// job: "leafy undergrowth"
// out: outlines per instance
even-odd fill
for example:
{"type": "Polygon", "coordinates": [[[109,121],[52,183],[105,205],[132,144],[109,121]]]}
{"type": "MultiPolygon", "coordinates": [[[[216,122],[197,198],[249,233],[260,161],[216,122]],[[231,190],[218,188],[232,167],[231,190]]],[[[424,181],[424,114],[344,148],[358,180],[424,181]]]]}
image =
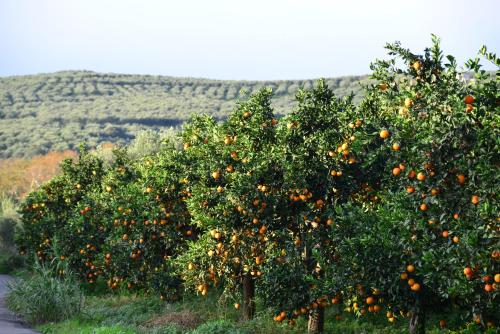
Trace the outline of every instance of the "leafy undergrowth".
{"type": "MultiPolygon", "coordinates": [[[[144,333],[161,334],[215,334],[219,333],[244,334],[292,334],[305,333],[307,328],[307,321],[303,318],[298,319],[296,326],[291,327],[286,324],[276,324],[269,315],[269,310],[262,309],[257,314],[254,320],[244,323],[238,321],[239,312],[232,307],[221,302],[220,295],[213,293],[205,298],[189,296],[178,302],[170,304],[162,302],[159,298],[131,295],[90,296],[86,300],[83,311],[80,315],[61,322],[45,324],[37,327],[40,332],[48,334],[72,333],[77,334],[140,334],[144,333]]],[[[407,333],[407,321],[401,317],[395,324],[388,324],[385,314],[371,315],[366,319],[359,320],[352,316],[344,314],[342,320],[335,320],[334,309],[327,309],[326,316],[325,333],[361,334],[366,333],[394,334],[407,333]]],[[[428,319],[427,333],[435,334],[442,333],[454,333],[438,328],[439,320],[446,316],[436,315],[431,315],[428,319]]],[[[474,328],[466,333],[475,333],[474,328]]]]}

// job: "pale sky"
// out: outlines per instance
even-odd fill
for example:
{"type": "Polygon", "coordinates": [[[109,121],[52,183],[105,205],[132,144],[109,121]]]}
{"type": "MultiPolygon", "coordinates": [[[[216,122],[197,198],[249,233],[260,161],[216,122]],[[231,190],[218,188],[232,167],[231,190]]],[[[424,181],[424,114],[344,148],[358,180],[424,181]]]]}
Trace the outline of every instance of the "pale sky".
{"type": "Polygon", "coordinates": [[[401,41],[403,45],[421,53],[424,47],[429,46],[431,32],[441,37],[444,51],[455,55],[461,62],[476,54],[481,45],[485,44],[495,53],[500,54],[500,0],[377,0],[301,0],[253,0],[249,1],[223,0],[0,0],[0,76],[44,73],[65,70],[89,70],[101,72],[129,73],[224,79],[300,79],[364,74],[369,73],[369,62],[386,54],[383,47],[386,42],[401,41]]]}

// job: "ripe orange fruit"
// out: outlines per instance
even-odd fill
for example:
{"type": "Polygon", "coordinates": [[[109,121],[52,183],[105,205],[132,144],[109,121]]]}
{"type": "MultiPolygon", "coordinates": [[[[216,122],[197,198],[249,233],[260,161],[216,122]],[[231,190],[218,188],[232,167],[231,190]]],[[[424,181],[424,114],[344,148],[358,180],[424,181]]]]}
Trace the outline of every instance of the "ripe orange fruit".
{"type": "Polygon", "coordinates": [[[488,292],[492,292],[493,290],[493,286],[490,284],[486,284],[484,288],[485,291],[488,292]]]}
{"type": "Polygon", "coordinates": [[[473,272],[471,268],[467,267],[465,268],[464,268],[463,272],[465,276],[469,276],[472,275],[473,272]]]}
{"type": "Polygon", "coordinates": [[[415,71],[419,71],[423,66],[422,62],[419,60],[415,61],[412,65],[412,67],[415,71]]]}
{"type": "Polygon", "coordinates": [[[449,232],[446,230],[445,229],[442,233],[442,235],[445,239],[446,238],[449,236],[449,232]]]}
{"type": "Polygon", "coordinates": [[[407,271],[411,273],[415,271],[415,266],[411,264],[409,264],[406,269],[407,269],[407,271]]]}
{"type": "Polygon", "coordinates": [[[375,302],[375,298],[370,296],[370,298],[369,296],[366,300],[366,304],[369,305],[374,304],[375,302]]]}
{"type": "Polygon", "coordinates": [[[431,191],[431,195],[433,196],[437,196],[435,195],[439,194],[439,189],[435,188],[432,188],[431,191]]]}
{"type": "Polygon", "coordinates": [[[455,243],[459,243],[459,241],[460,241],[458,236],[454,236],[453,238],[453,242],[455,243]]]}
{"type": "Polygon", "coordinates": [[[383,83],[379,84],[379,88],[382,92],[387,90],[388,86],[386,85],[388,84],[383,83]]]}
{"type": "Polygon", "coordinates": [[[407,186],[406,190],[408,194],[409,193],[410,194],[414,192],[415,190],[416,189],[412,186],[407,186]]]}
{"type": "Polygon", "coordinates": [[[459,219],[459,217],[458,213],[455,213],[453,216],[454,219],[459,219]]]}
{"type": "Polygon", "coordinates": [[[474,107],[470,104],[467,104],[466,106],[466,110],[465,108],[466,112],[467,112],[469,113],[473,111],[474,107]]]}
{"type": "Polygon", "coordinates": [[[410,170],[408,174],[408,178],[411,179],[415,178],[416,174],[414,170],[410,170]]]}
{"type": "Polygon", "coordinates": [[[407,108],[411,108],[414,104],[413,100],[409,98],[406,98],[404,102],[405,107],[407,108]]]}
{"type": "Polygon", "coordinates": [[[389,131],[385,129],[383,130],[381,130],[380,133],[381,134],[379,134],[382,139],[387,139],[390,135],[389,131]]]}
{"type": "Polygon", "coordinates": [[[411,290],[415,291],[419,291],[420,289],[421,288],[419,283],[416,283],[411,286],[411,290]]]}
{"type": "Polygon", "coordinates": [[[239,310],[240,308],[240,304],[239,303],[235,303],[234,306],[236,310],[239,310]]]}
{"type": "Polygon", "coordinates": [[[232,138],[230,136],[226,136],[224,140],[224,142],[227,146],[228,145],[232,143],[232,138]]]}
{"type": "Polygon", "coordinates": [[[400,144],[396,142],[397,143],[393,143],[392,148],[394,151],[399,151],[400,149],[400,144]]]}
{"type": "Polygon", "coordinates": [[[473,96],[469,95],[467,95],[466,97],[465,95],[464,101],[466,104],[470,104],[474,103],[475,100],[473,96]]]}
{"type": "Polygon", "coordinates": [[[458,174],[457,176],[457,180],[459,184],[464,184],[465,182],[465,175],[463,174],[458,174]]]}
{"type": "Polygon", "coordinates": [[[215,179],[218,179],[220,177],[220,173],[219,171],[215,171],[212,173],[212,177],[215,179]]]}
{"type": "Polygon", "coordinates": [[[395,167],[394,169],[393,167],[392,174],[395,176],[397,176],[401,173],[401,169],[399,167],[395,167]]]}
{"type": "Polygon", "coordinates": [[[446,327],[446,321],[444,320],[440,320],[439,323],[440,328],[443,329],[446,327]]]}
{"type": "Polygon", "coordinates": [[[425,174],[421,172],[420,171],[417,175],[417,180],[422,181],[424,181],[426,178],[425,174]]]}
{"type": "Polygon", "coordinates": [[[408,285],[412,286],[417,283],[415,281],[414,279],[409,279],[408,281],[408,285]]]}
{"type": "Polygon", "coordinates": [[[332,219],[328,219],[326,222],[326,224],[330,226],[333,225],[333,220],[332,219]]]}
{"type": "Polygon", "coordinates": [[[381,311],[382,307],[381,306],[377,304],[378,305],[375,305],[373,306],[374,312],[378,312],[381,311]]]}
{"type": "Polygon", "coordinates": [[[471,203],[475,205],[477,205],[479,202],[479,197],[477,195],[473,195],[471,198],[471,203]]]}
{"type": "Polygon", "coordinates": [[[403,280],[407,280],[408,278],[408,274],[406,272],[402,272],[404,273],[401,273],[400,278],[403,280]]]}
{"type": "Polygon", "coordinates": [[[423,202],[420,206],[420,210],[423,211],[427,211],[428,209],[428,205],[424,203],[423,202]]]}
{"type": "Polygon", "coordinates": [[[500,283],[500,273],[497,273],[496,275],[495,273],[494,280],[496,283],[500,283]]]}

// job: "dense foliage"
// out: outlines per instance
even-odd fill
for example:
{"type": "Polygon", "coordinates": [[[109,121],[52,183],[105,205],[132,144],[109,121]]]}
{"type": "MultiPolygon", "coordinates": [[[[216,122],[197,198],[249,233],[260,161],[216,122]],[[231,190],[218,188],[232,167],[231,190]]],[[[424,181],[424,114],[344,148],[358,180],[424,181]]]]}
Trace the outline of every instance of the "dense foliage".
{"type": "MultiPolygon", "coordinates": [[[[408,316],[411,333],[424,333],[426,315],[433,310],[447,308],[484,329],[499,321],[500,296],[499,157],[498,78],[482,70],[477,58],[468,62],[464,73],[473,73],[473,80],[467,80],[450,55],[445,62],[437,38],[433,37],[433,46],[422,55],[413,54],[396,43],[387,45],[391,59],[372,63],[373,79],[365,84],[363,100],[356,106],[352,97],[337,98],[324,80],[296,94],[297,104],[293,111],[279,120],[272,106],[272,89],[262,89],[243,102],[239,102],[227,120],[219,123],[213,116],[194,116],[181,132],[183,149],[164,143],[159,152],[134,160],[118,149],[113,164],[107,167],[95,156],[82,149],[77,162],[65,161],[62,174],[28,196],[22,207],[25,232],[19,240],[22,252],[36,254],[40,260],[63,261],[91,285],[102,276],[112,290],[122,286],[157,292],[162,298],[177,299],[180,286],[206,296],[212,287],[221,287],[247,321],[254,316],[256,297],[274,312],[274,321],[295,324],[297,317],[308,315],[310,332],[323,331],[324,309],[332,304],[339,319],[344,311],[363,316],[385,311],[389,323],[408,316]]],[[[480,53],[498,66],[498,59],[483,48],[480,53]]]]}
{"type": "MultiPolygon", "coordinates": [[[[0,159],[15,157],[30,157],[50,152],[77,148],[80,142],[85,141],[93,148],[104,141],[119,144],[129,143],[141,129],[163,130],[177,128],[193,114],[207,113],[218,119],[226,118],[237,100],[264,87],[272,87],[275,93],[274,101],[279,113],[285,114],[294,103],[294,94],[301,88],[311,88],[314,80],[261,81],[223,81],[187,78],[177,78],[160,76],[105,74],[83,71],[0,78],[0,159]]],[[[344,77],[328,79],[328,83],[337,95],[348,95],[354,93],[359,98],[360,87],[358,82],[365,77],[344,77]]]]}

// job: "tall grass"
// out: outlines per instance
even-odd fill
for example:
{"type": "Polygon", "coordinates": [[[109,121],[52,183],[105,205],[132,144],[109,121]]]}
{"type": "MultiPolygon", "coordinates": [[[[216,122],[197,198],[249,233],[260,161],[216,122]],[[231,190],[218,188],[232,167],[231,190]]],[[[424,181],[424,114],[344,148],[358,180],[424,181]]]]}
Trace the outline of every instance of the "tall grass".
{"type": "Polygon", "coordinates": [[[53,268],[36,264],[34,275],[27,279],[14,281],[14,283],[9,284],[9,292],[6,299],[7,305],[12,311],[21,316],[30,323],[43,323],[68,319],[80,313],[83,306],[84,299],[84,295],[79,285],[71,275],[67,275],[62,278],[53,277],[53,268]]]}

